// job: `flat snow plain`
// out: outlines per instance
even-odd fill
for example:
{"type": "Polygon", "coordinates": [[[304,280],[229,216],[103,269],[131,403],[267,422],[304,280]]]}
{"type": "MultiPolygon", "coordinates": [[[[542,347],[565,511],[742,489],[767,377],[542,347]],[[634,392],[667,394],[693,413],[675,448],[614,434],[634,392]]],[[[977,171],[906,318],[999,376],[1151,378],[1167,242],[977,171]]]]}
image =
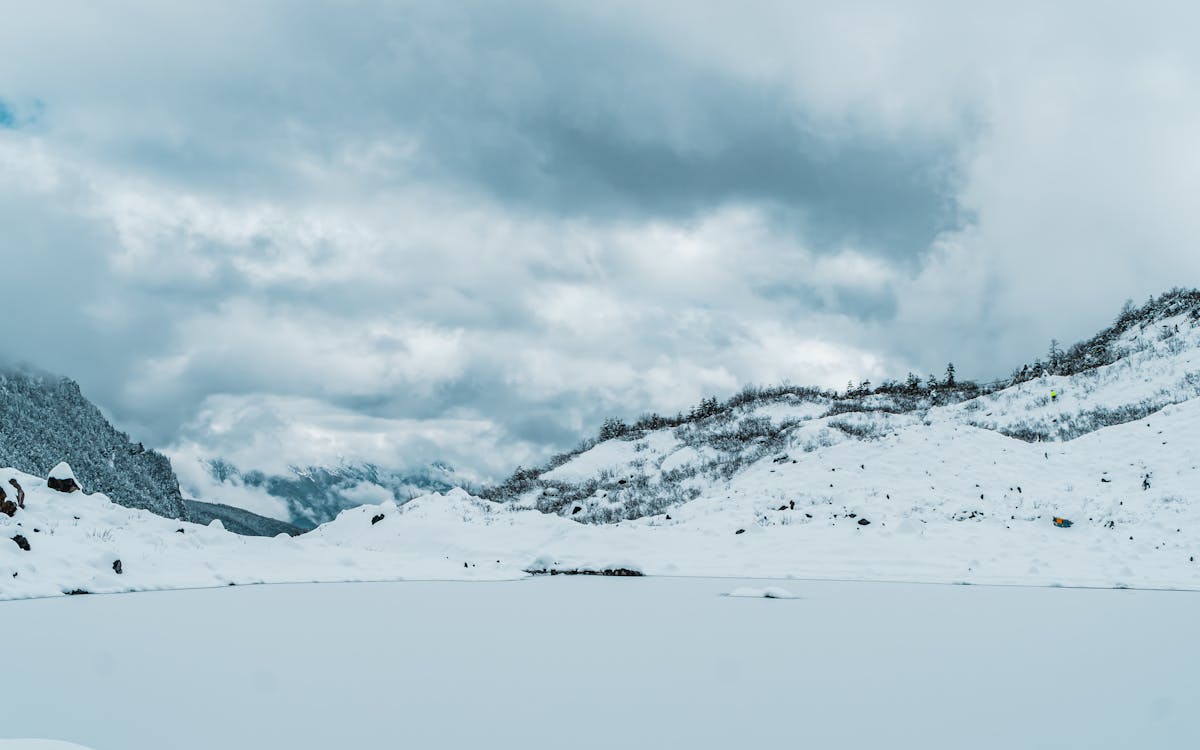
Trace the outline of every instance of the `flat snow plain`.
{"type": "Polygon", "coordinates": [[[0,602],[6,645],[2,661],[6,687],[0,706],[0,736],[57,738],[99,750],[295,750],[427,748],[1109,748],[1200,747],[1200,643],[1191,632],[1200,615],[1200,594],[1194,592],[848,582],[782,581],[795,599],[746,598],[725,593],[780,585],[780,581],[698,578],[611,579],[554,577],[502,582],[418,582],[272,585],[0,602]]]}

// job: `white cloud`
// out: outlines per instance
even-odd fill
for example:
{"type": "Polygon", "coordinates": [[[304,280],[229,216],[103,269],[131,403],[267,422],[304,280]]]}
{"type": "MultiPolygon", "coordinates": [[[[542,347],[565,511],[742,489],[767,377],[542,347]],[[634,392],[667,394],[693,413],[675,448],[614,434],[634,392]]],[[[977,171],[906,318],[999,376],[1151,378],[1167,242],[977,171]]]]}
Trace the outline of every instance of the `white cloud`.
{"type": "Polygon", "coordinates": [[[1199,106],[1189,94],[1200,78],[1190,7],[1150,13],[1134,8],[1020,3],[993,9],[951,4],[846,3],[820,8],[756,0],[735,10],[617,0],[584,8],[528,4],[503,12],[367,3],[357,15],[268,2],[230,22],[226,15],[131,1],[118,5],[119,24],[86,9],[65,25],[57,12],[33,9],[0,28],[0,98],[40,115],[18,129],[0,129],[0,220],[8,304],[24,314],[0,322],[7,357],[34,361],[78,378],[126,426],[161,444],[191,445],[273,464],[326,461],[352,452],[407,463],[443,458],[493,476],[566,445],[608,415],[685,409],[702,397],[780,380],[829,386],[940,369],[952,358],[967,377],[991,378],[1057,339],[1084,337],[1112,318],[1122,302],[1200,278],[1193,196],[1200,192],[1199,106]],[[971,222],[904,221],[910,193],[943,200],[971,222]],[[885,168],[892,153],[912,156],[921,168],[885,168]],[[857,146],[868,156],[838,162],[857,146]]]}

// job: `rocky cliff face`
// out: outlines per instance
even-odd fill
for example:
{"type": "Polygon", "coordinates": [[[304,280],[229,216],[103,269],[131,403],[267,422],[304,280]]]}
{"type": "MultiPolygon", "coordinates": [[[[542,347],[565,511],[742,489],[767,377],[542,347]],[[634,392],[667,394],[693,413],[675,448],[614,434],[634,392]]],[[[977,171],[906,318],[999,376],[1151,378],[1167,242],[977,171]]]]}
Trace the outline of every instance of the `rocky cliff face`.
{"type": "Polygon", "coordinates": [[[117,503],[128,507],[144,509],[170,518],[187,518],[177,479],[167,458],[130,440],[129,436],[113,427],[95,406],[83,396],[78,385],[71,380],[29,370],[0,369],[0,466],[8,466],[44,478],[61,460],[69,463],[88,492],[102,492],[117,503]]]}

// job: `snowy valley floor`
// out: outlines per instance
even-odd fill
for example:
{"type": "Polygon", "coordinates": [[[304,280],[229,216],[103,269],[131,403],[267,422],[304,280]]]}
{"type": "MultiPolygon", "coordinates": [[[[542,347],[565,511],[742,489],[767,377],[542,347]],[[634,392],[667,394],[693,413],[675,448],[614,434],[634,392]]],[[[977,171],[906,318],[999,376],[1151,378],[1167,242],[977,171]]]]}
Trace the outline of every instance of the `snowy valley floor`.
{"type": "Polygon", "coordinates": [[[503,582],[427,582],[273,585],[0,602],[6,688],[0,707],[0,737],[45,737],[79,743],[95,750],[267,750],[437,748],[1175,748],[1200,746],[1200,643],[1191,632],[1200,616],[1200,594],[1194,592],[681,578],[604,579],[555,577],[503,582]],[[783,585],[800,599],[758,599],[723,596],[739,588],[783,585]]]}

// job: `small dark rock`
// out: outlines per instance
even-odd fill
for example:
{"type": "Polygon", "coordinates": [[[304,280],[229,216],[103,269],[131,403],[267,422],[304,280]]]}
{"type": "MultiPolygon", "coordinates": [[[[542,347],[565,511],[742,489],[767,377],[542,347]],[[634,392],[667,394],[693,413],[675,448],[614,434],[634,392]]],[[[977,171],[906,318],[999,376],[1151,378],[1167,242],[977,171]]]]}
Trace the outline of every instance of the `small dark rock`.
{"type": "Polygon", "coordinates": [[[25,509],[25,493],[23,489],[16,479],[13,478],[9,480],[9,484],[17,491],[17,501],[18,505],[21,509],[25,509]]]}
{"type": "Polygon", "coordinates": [[[871,522],[868,519],[864,518],[860,518],[857,523],[861,526],[865,526],[870,525],[871,522]]]}
{"type": "Polygon", "coordinates": [[[381,521],[385,518],[385,514],[378,514],[373,516],[371,520],[371,525],[374,525],[381,521]]]}
{"type": "Polygon", "coordinates": [[[178,528],[177,530],[176,528],[176,533],[180,533],[181,534],[185,533],[185,529],[183,528],[178,528]]]}
{"type": "Polygon", "coordinates": [[[47,488],[68,494],[81,490],[75,479],[71,478],[62,479],[54,477],[50,477],[47,481],[47,488]]]}
{"type": "Polygon", "coordinates": [[[20,534],[18,534],[11,538],[16,543],[18,547],[25,551],[31,551],[31,547],[26,537],[20,534]]]}
{"type": "Polygon", "coordinates": [[[122,562],[119,558],[113,562],[112,567],[115,573],[119,575],[123,573],[123,569],[122,562]]]}
{"type": "Polygon", "coordinates": [[[739,535],[745,533],[745,529],[738,529],[737,531],[736,529],[735,535],[739,535]]]}
{"type": "Polygon", "coordinates": [[[810,519],[813,518],[812,514],[808,513],[805,513],[805,516],[810,519]]]}
{"type": "Polygon", "coordinates": [[[847,517],[852,518],[856,518],[858,514],[854,513],[849,513],[847,517]]]}
{"type": "Polygon", "coordinates": [[[620,485],[625,485],[629,482],[628,481],[627,479],[622,479],[618,481],[619,486],[620,485]]]}
{"type": "Polygon", "coordinates": [[[584,509],[580,506],[574,506],[572,510],[572,515],[574,515],[579,513],[584,509]]]}
{"type": "Polygon", "coordinates": [[[795,509],[795,501],[793,501],[795,500],[789,501],[789,507],[790,511],[795,509]]]}
{"type": "Polygon", "coordinates": [[[672,520],[672,518],[669,514],[665,516],[665,520],[672,520]]]}
{"type": "Polygon", "coordinates": [[[9,517],[13,517],[17,511],[18,507],[15,502],[5,499],[0,499],[0,512],[9,517]]]}
{"type": "Polygon", "coordinates": [[[64,592],[66,595],[70,595],[74,596],[79,595],[88,595],[92,593],[87,590],[78,588],[64,592]]]}
{"type": "Polygon", "coordinates": [[[786,505],[782,505],[776,510],[781,511],[783,511],[788,510],[788,506],[786,505]]]}

